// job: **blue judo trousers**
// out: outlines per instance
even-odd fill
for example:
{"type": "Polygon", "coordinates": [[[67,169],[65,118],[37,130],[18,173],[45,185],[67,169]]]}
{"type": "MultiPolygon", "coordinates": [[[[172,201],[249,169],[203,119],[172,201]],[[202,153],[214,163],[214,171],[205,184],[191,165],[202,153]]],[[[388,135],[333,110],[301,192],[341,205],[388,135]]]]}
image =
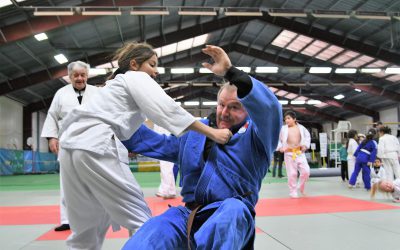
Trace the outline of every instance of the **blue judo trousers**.
{"type": "MultiPolygon", "coordinates": [[[[162,160],[174,162],[179,165],[182,178],[182,187],[181,194],[186,204],[194,203],[203,205],[196,214],[191,231],[190,239],[191,249],[252,249],[255,232],[255,209],[261,184],[269,166],[272,153],[276,148],[282,121],[282,111],[281,106],[274,94],[262,83],[251,77],[252,85],[251,91],[245,96],[239,99],[248,112],[248,117],[226,145],[213,144],[207,159],[203,159],[203,155],[206,139],[204,135],[191,131],[178,138],[174,136],[160,135],[143,126],[127,141],[123,142],[128,149],[144,155],[162,160]]],[[[147,221],[132,237],[125,245],[123,249],[188,249],[187,228],[187,222],[191,209],[187,206],[170,207],[166,212],[147,221]]],[[[201,120],[207,125],[209,120],[201,120]]]]}
{"type": "Polygon", "coordinates": [[[359,172],[362,170],[362,177],[364,184],[365,189],[370,190],[371,186],[370,171],[370,167],[368,166],[368,162],[370,162],[374,163],[375,159],[376,159],[377,149],[377,144],[374,140],[370,140],[369,142],[363,143],[360,144],[354,154],[356,158],[355,168],[353,172],[349,181],[350,186],[351,185],[355,185],[359,172]]]}

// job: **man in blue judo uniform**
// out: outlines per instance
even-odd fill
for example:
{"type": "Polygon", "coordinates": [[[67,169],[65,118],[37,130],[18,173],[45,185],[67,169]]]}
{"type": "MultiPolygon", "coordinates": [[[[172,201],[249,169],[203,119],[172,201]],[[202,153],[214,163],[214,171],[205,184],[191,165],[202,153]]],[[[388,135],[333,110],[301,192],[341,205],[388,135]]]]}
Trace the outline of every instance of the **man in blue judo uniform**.
{"type": "Polygon", "coordinates": [[[204,136],[196,132],[189,132],[178,138],[173,136],[160,135],[143,126],[134,134],[130,140],[124,142],[125,146],[131,151],[162,160],[178,163],[181,173],[183,184],[181,194],[186,206],[171,207],[166,212],[147,221],[132,237],[122,249],[252,249],[254,244],[255,226],[255,207],[262,181],[267,172],[273,151],[276,149],[280,130],[282,123],[282,111],[281,106],[274,94],[262,83],[232,66],[231,62],[227,54],[219,47],[207,45],[203,52],[211,56],[214,64],[204,63],[202,65],[216,74],[224,77],[231,83],[223,85],[218,94],[218,104],[216,114],[216,121],[206,119],[202,121],[211,126],[215,123],[218,128],[229,128],[233,135],[228,143],[224,145],[216,144],[204,136]]]}

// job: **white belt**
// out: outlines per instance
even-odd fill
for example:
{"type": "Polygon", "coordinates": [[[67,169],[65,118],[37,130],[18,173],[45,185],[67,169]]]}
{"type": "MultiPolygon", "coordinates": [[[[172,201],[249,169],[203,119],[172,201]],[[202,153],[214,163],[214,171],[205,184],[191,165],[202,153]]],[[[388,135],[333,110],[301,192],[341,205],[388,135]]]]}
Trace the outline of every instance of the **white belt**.
{"type": "Polygon", "coordinates": [[[359,150],[369,155],[371,154],[368,150],[364,149],[359,150]]]}

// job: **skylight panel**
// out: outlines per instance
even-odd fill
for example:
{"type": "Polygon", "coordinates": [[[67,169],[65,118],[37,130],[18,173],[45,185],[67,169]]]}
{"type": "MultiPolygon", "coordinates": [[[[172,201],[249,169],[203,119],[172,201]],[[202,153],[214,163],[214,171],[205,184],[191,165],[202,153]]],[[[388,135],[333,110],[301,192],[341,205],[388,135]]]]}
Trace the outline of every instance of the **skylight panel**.
{"type": "Polygon", "coordinates": [[[293,38],[297,36],[297,33],[292,32],[287,30],[284,30],[277,36],[271,44],[280,47],[285,47],[287,44],[293,40],[293,38]]]}
{"type": "Polygon", "coordinates": [[[342,54],[332,60],[331,62],[338,65],[341,65],[349,61],[354,59],[356,57],[360,55],[359,53],[353,51],[347,50],[342,54]]]}
{"type": "Polygon", "coordinates": [[[194,39],[192,38],[191,38],[178,42],[177,47],[177,52],[178,52],[192,48],[193,41],[194,39]]]}
{"type": "Polygon", "coordinates": [[[303,101],[305,101],[309,99],[310,98],[308,98],[304,96],[298,96],[300,97],[296,98],[296,100],[303,101]]]}
{"type": "Polygon", "coordinates": [[[323,102],[320,103],[313,106],[320,108],[323,108],[329,105],[323,102]]]}
{"type": "Polygon", "coordinates": [[[195,47],[206,44],[209,34],[205,34],[200,36],[195,37],[193,43],[193,47],[195,47]]]}
{"type": "Polygon", "coordinates": [[[318,40],[314,40],[314,42],[305,48],[301,53],[312,57],[319,52],[324,48],[328,46],[329,44],[326,43],[318,40]]]}
{"type": "Polygon", "coordinates": [[[293,93],[290,93],[286,95],[285,98],[289,99],[293,99],[297,97],[298,97],[298,95],[293,93]]]}
{"type": "Polygon", "coordinates": [[[334,56],[342,52],[344,49],[334,45],[332,45],[317,55],[316,58],[323,60],[328,60],[332,58],[334,56]]]}
{"type": "Polygon", "coordinates": [[[269,87],[270,90],[275,93],[277,90],[278,92],[278,89],[274,87],[269,87]]]}
{"type": "Polygon", "coordinates": [[[287,94],[288,94],[288,92],[283,90],[281,90],[277,92],[276,91],[275,95],[283,97],[284,96],[287,94]]]}
{"type": "Polygon", "coordinates": [[[159,57],[163,56],[161,54],[161,48],[157,48],[153,50],[156,52],[156,53],[158,57],[159,57]]]}
{"type": "Polygon", "coordinates": [[[360,67],[374,60],[374,58],[364,55],[361,56],[346,64],[345,67],[360,67]]]}
{"type": "Polygon", "coordinates": [[[389,65],[389,63],[385,61],[381,60],[378,60],[365,66],[366,68],[369,67],[367,68],[379,67],[377,68],[382,67],[387,67],[385,66],[389,65]]]}
{"type": "Polygon", "coordinates": [[[400,75],[395,75],[391,76],[384,79],[387,80],[394,82],[400,81],[400,75]]]}
{"type": "MultiPolygon", "coordinates": [[[[12,5],[12,1],[10,0],[0,0],[0,8],[3,7],[10,5],[12,5]]],[[[23,2],[26,0],[16,0],[16,2],[23,2]]]]}
{"type": "Polygon", "coordinates": [[[174,44],[171,44],[161,47],[161,56],[164,56],[176,53],[177,47],[177,43],[172,43],[174,44]]]}
{"type": "Polygon", "coordinates": [[[310,43],[313,39],[309,37],[303,35],[299,35],[287,48],[288,49],[297,52],[301,50],[310,43]]]}

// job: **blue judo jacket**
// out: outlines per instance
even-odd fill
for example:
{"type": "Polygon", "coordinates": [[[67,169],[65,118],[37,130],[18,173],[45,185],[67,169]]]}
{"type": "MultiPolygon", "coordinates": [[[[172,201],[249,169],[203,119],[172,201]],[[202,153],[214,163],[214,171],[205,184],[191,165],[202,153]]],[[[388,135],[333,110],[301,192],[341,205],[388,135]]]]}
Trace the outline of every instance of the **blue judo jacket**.
{"type": "MultiPolygon", "coordinates": [[[[262,83],[251,77],[253,86],[250,92],[244,97],[238,100],[244,105],[248,113],[247,119],[243,126],[234,134],[229,142],[224,145],[214,144],[208,155],[208,159],[203,159],[203,153],[206,140],[205,136],[199,133],[191,131],[178,138],[177,137],[158,134],[142,125],[136,133],[128,140],[123,142],[128,149],[134,152],[161,160],[169,161],[179,164],[182,178],[182,188],[181,193],[184,202],[196,202],[204,205],[234,197],[241,196],[250,191],[251,195],[245,197],[245,202],[253,212],[258,199],[258,194],[263,179],[270,163],[272,153],[276,149],[282,122],[282,108],[274,94],[262,83]]],[[[208,124],[209,120],[202,120],[203,123],[208,124]]]]}
{"type": "Polygon", "coordinates": [[[356,158],[356,162],[365,163],[371,162],[373,163],[375,161],[377,152],[377,145],[376,141],[372,140],[371,140],[366,143],[361,143],[358,147],[354,154],[354,155],[356,158]]]}

